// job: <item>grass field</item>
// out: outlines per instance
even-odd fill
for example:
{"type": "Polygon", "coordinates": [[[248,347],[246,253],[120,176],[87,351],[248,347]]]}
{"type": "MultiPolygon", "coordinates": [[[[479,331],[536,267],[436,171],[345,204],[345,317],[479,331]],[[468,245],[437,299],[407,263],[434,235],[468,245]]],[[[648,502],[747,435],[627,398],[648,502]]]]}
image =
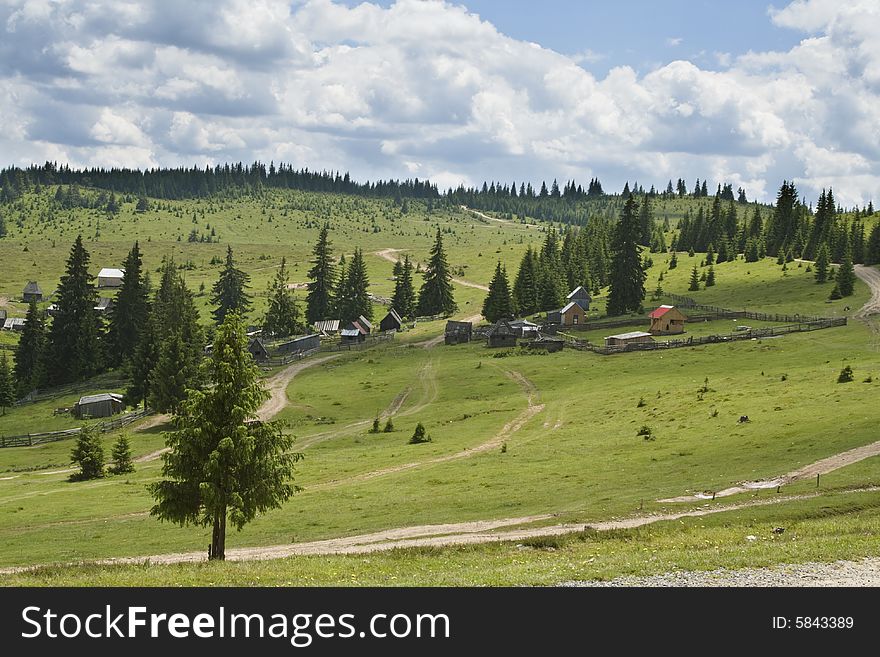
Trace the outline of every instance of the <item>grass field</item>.
{"type": "MultiPolygon", "coordinates": [[[[426,322],[380,347],[347,354],[298,374],[287,390],[290,403],[281,414],[305,455],[296,482],[305,489],[283,506],[229,536],[229,547],[265,546],[350,536],[399,527],[554,514],[552,522],[587,523],[702,504],[663,505],[655,500],[779,475],[822,458],[875,441],[880,358],[874,335],[864,323],[779,338],[605,357],[571,350],[551,355],[486,349],[482,343],[425,349],[416,343],[442,333],[442,322],[426,322]],[[395,432],[371,434],[367,430],[376,416],[393,418],[395,432]],[[424,423],[433,441],[420,445],[406,444],[417,422],[424,423]],[[855,369],[856,381],[838,385],[836,376],[845,364],[855,369]],[[653,441],[637,435],[643,426],[652,428],[653,441]]],[[[629,530],[536,540],[522,547],[509,544],[288,559],[270,563],[64,568],[3,577],[9,584],[371,584],[546,584],[571,579],[658,572],[668,568],[735,566],[877,554],[880,493],[850,491],[880,482],[876,456],[824,476],[819,497],[629,530]],[[790,528],[779,538],[768,531],[779,524],[790,528]],[[761,541],[745,544],[744,534],[760,535],[761,541]]],[[[389,202],[272,191],[264,201],[242,200],[174,202],[142,216],[126,208],[111,222],[78,210],[67,226],[28,221],[0,244],[0,295],[16,296],[38,262],[43,289],[55,285],[74,234],[88,227],[94,267],[118,265],[134,238],[139,235],[151,270],[165,252],[195,267],[186,273],[191,286],[211,285],[220,267],[208,264],[232,240],[240,266],[251,273],[254,290],[262,292],[282,254],[293,264],[292,281],[304,280],[310,250],[322,220],[331,220],[336,251],[406,249],[418,260],[425,259],[437,222],[447,230],[450,259],[460,278],[486,285],[499,257],[513,273],[525,247],[542,241],[541,229],[514,223],[484,222],[467,212],[426,209],[415,202],[405,217],[389,202]],[[188,244],[185,234],[210,223],[222,241],[218,244],[188,244]]],[[[204,550],[208,531],[161,524],[147,514],[152,504],[145,485],[160,478],[161,459],[141,462],[133,475],[70,484],[65,469],[72,444],[68,441],[36,447],[0,449],[0,567],[204,550]]],[[[835,316],[850,314],[868,299],[868,288],[859,280],[853,297],[827,304],[830,285],[816,285],[806,265],[733,262],[716,265],[716,287],[687,292],[692,259],[680,253],[678,269],[668,270],[668,255],[655,254],[646,286],[650,295],[663,272],[662,289],[726,308],[835,316]]],[[[67,398],[16,408],[0,419],[0,434],[24,433],[71,421],[51,414],[67,398]]],[[[376,256],[367,259],[374,293],[388,296],[392,263],[376,256]]],[[[129,429],[136,457],[162,447],[161,426],[145,432],[129,429]]],[[[461,317],[478,313],[484,291],[456,285],[461,317]]],[[[689,335],[733,332],[732,320],[689,325],[689,335]]],[[[815,494],[815,484],[801,482],[785,487],[782,494],[815,494]]],[[[630,328],[597,331],[591,341],[630,328]]],[[[750,493],[723,500],[725,504],[751,499],[750,493]]],[[[638,317],[631,328],[647,328],[647,320],[638,317]]],[[[108,451],[115,433],[103,437],[108,451]]]]}

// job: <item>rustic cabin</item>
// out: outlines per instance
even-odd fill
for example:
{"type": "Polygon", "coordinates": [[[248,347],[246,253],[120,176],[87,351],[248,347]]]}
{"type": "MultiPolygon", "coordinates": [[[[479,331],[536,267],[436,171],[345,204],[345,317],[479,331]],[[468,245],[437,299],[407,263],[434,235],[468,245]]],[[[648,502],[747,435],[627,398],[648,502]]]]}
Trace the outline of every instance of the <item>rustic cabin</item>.
{"type": "Polygon", "coordinates": [[[680,334],[685,332],[685,324],[687,317],[675,307],[670,305],[662,305],[650,313],[649,317],[651,321],[649,332],[654,335],[665,335],[680,334]]]}
{"type": "Polygon", "coordinates": [[[642,331],[634,331],[611,336],[605,338],[604,343],[606,347],[626,347],[631,344],[640,343],[653,342],[653,338],[650,333],[642,331]]]}
{"type": "Polygon", "coordinates": [[[401,318],[394,308],[391,308],[384,318],[380,322],[380,332],[394,331],[398,331],[402,330],[403,322],[401,318]]]}
{"type": "Polygon", "coordinates": [[[301,353],[318,349],[320,346],[320,336],[316,333],[292,339],[277,346],[277,351],[282,354],[288,354],[301,353]]]}
{"type": "Polygon", "coordinates": [[[446,325],[444,337],[446,345],[455,345],[470,342],[472,336],[473,326],[471,322],[465,322],[449,320],[446,325]]]}
{"type": "Polygon", "coordinates": [[[552,311],[548,312],[547,321],[552,324],[556,324],[567,327],[578,326],[583,325],[586,317],[584,309],[576,302],[572,301],[560,310],[552,311]]]}
{"type": "Polygon", "coordinates": [[[124,277],[124,270],[116,268],[102,268],[99,273],[97,279],[97,288],[118,288],[122,286],[124,277]]]}
{"type": "Polygon", "coordinates": [[[23,290],[22,298],[25,303],[30,303],[31,301],[40,302],[43,300],[43,292],[37,281],[29,281],[23,290]]]}
{"type": "Polygon", "coordinates": [[[366,338],[366,330],[356,322],[353,322],[349,327],[340,331],[341,341],[344,344],[356,344],[365,342],[366,338]]]}
{"type": "Polygon", "coordinates": [[[80,397],[78,402],[74,405],[73,412],[74,416],[78,418],[96,418],[107,417],[122,412],[125,407],[122,394],[113,393],[102,393],[80,397]]]}
{"type": "Polygon", "coordinates": [[[517,337],[515,329],[511,326],[509,321],[505,320],[500,320],[494,326],[490,328],[487,339],[487,346],[492,348],[503,347],[515,347],[517,343],[517,337]]]}
{"type": "Polygon", "coordinates": [[[538,325],[524,319],[514,320],[509,322],[510,325],[514,330],[519,338],[535,338],[538,334],[538,325]]]}
{"type": "Polygon", "coordinates": [[[269,353],[261,339],[255,337],[250,340],[248,344],[247,350],[253,357],[256,362],[263,362],[269,359],[269,353]]]}
{"type": "Polygon", "coordinates": [[[567,300],[578,304],[585,312],[589,311],[591,302],[591,297],[588,291],[582,286],[579,286],[567,295],[567,300]]]}
{"type": "Polygon", "coordinates": [[[314,323],[313,327],[314,331],[320,335],[330,336],[339,333],[340,324],[340,320],[336,319],[332,320],[323,320],[314,323]]]}

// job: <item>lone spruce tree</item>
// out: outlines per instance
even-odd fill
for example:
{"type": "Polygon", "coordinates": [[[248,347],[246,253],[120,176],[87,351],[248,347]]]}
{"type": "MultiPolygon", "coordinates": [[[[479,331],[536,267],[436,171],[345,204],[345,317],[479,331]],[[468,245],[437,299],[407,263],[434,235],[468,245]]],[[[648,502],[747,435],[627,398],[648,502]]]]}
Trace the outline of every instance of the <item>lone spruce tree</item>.
{"type": "Polygon", "coordinates": [[[251,296],[247,291],[250,278],[248,274],[235,267],[231,246],[228,246],[225,264],[218,280],[212,288],[213,294],[210,301],[217,307],[211,312],[218,325],[223,323],[227,315],[234,312],[243,316],[247,314],[251,307],[251,296]]]}
{"type": "Polygon", "coordinates": [[[699,273],[696,265],[694,265],[691,273],[688,291],[698,291],[700,288],[700,282],[699,273]]]}
{"type": "Polygon", "coordinates": [[[289,288],[289,281],[286,266],[286,259],[282,258],[281,265],[274,279],[269,285],[269,306],[263,321],[263,336],[284,337],[293,335],[300,331],[302,327],[300,311],[293,294],[289,288]]]}
{"type": "Polygon", "coordinates": [[[99,431],[94,425],[83,426],[78,436],[76,444],[71,453],[71,462],[79,468],[77,472],[73,473],[70,477],[70,481],[79,481],[100,478],[104,476],[104,454],[99,431]]]}
{"type": "Polygon", "coordinates": [[[612,315],[620,315],[639,311],[645,297],[645,283],[646,275],[638,246],[641,230],[639,219],[636,212],[636,203],[633,196],[629,196],[622,210],[620,219],[614,230],[611,247],[612,253],[611,265],[610,288],[607,305],[607,314],[612,315]]]}
{"type": "Polygon", "coordinates": [[[113,366],[118,366],[133,358],[149,311],[148,292],[142,268],[142,259],[138,242],[135,242],[124,263],[124,275],[122,285],[110,310],[110,320],[108,334],[108,363],[113,366]]]}
{"type": "Polygon", "coordinates": [[[392,300],[392,306],[399,314],[403,318],[411,319],[415,313],[415,294],[413,284],[413,266],[407,254],[400,267],[399,273],[395,274],[395,288],[392,300]]]}
{"type": "Polygon", "coordinates": [[[310,324],[329,318],[334,308],[332,290],[335,283],[335,268],[328,238],[329,228],[326,223],[320,232],[318,241],[313,250],[312,268],[308,273],[309,278],[307,299],[306,320],[310,324]]]}
{"type": "Polygon", "coordinates": [[[260,421],[257,411],[268,396],[260,381],[258,370],[247,350],[247,339],[242,319],[233,312],[219,328],[210,360],[206,364],[206,377],[212,385],[205,391],[192,391],[175,416],[176,430],[166,434],[167,453],[163,456],[162,480],[149,486],[156,501],[150,513],[162,520],[182,525],[212,526],[212,536],[208,556],[212,560],[224,560],[227,521],[240,530],[259,513],[281,506],[296,490],[291,484],[295,463],[302,458],[301,454],[291,452],[292,438],[283,432],[281,423],[260,421]]]}
{"type": "Polygon", "coordinates": [[[127,435],[121,434],[114,444],[111,456],[114,464],[110,467],[110,472],[117,475],[131,473],[135,470],[132,458],[131,445],[127,435]]]}
{"type": "Polygon", "coordinates": [[[515,311],[506,272],[499,261],[496,266],[496,269],[492,280],[489,286],[489,291],[484,301],[482,308],[482,315],[489,321],[494,323],[501,319],[515,316],[515,311]]]}
{"type": "Polygon", "coordinates": [[[456,311],[457,307],[454,298],[451,280],[451,276],[443,247],[441,230],[438,226],[434,245],[431,250],[430,257],[425,270],[423,284],[420,290],[417,308],[417,314],[421,316],[427,316],[439,314],[450,315],[456,311]]]}

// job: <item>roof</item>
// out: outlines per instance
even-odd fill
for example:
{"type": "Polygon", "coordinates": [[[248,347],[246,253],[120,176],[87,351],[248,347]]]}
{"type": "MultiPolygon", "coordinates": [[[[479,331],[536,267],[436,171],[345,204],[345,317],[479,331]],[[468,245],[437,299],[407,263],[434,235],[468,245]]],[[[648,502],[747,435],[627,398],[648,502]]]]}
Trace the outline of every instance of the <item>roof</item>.
{"type": "Polygon", "coordinates": [[[361,332],[358,328],[352,328],[348,329],[344,329],[339,333],[343,337],[356,337],[363,334],[361,332]]]}
{"type": "Polygon", "coordinates": [[[506,320],[500,320],[489,329],[489,335],[509,335],[516,334],[510,322],[506,320]]]}
{"type": "Polygon", "coordinates": [[[364,315],[360,315],[358,319],[358,323],[363,327],[367,329],[368,333],[372,328],[372,324],[364,315]]]}
{"type": "Polygon", "coordinates": [[[609,336],[605,339],[632,339],[642,337],[653,337],[651,333],[646,332],[642,331],[635,331],[631,332],[625,333],[609,336]]]}
{"type": "Polygon", "coordinates": [[[674,307],[670,305],[662,305],[656,309],[649,314],[649,318],[655,319],[661,317],[670,310],[674,307]]]}
{"type": "Polygon", "coordinates": [[[511,327],[520,328],[524,328],[533,327],[537,328],[538,325],[527,320],[523,319],[511,321],[509,323],[511,327]]]}
{"type": "Polygon", "coordinates": [[[103,310],[109,308],[112,303],[112,299],[105,297],[100,297],[97,304],[95,307],[94,306],[95,310],[103,310]]]}
{"type": "Polygon", "coordinates": [[[388,318],[390,315],[397,323],[402,325],[403,321],[395,309],[391,308],[383,320],[388,318]]]}
{"type": "Polygon", "coordinates": [[[24,326],[26,323],[26,318],[6,318],[4,321],[3,328],[7,330],[12,330],[16,326],[24,326]]]}
{"type": "Polygon", "coordinates": [[[591,299],[589,292],[582,286],[578,286],[567,295],[567,299],[578,298],[586,298],[591,299]]]}
{"type": "Polygon", "coordinates": [[[471,322],[467,322],[451,320],[448,320],[446,324],[445,330],[447,333],[452,332],[471,331],[473,326],[471,322]]]}
{"type": "Polygon", "coordinates": [[[106,401],[114,401],[123,402],[123,395],[115,393],[101,393],[97,394],[84,396],[80,398],[78,404],[81,405],[106,401]]]}
{"type": "Polygon", "coordinates": [[[36,281],[29,281],[26,285],[23,290],[23,294],[42,294],[42,291],[39,285],[36,281]]]}
{"type": "Polygon", "coordinates": [[[340,320],[337,319],[333,320],[326,320],[315,322],[313,326],[315,331],[320,332],[331,332],[338,331],[339,329],[340,320]]]}
{"type": "Polygon", "coordinates": [[[567,311],[571,309],[575,306],[580,307],[575,301],[572,301],[560,310],[558,311],[562,314],[566,313],[567,311]]]}
{"type": "Polygon", "coordinates": [[[116,268],[102,268],[97,276],[100,278],[124,278],[124,270],[116,268]]]}
{"type": "Polygon", "coordinates": [[[365,335],[369,334],[369,330],[361,324],[361,320],[358,320],[351,323],[352,328],[357,330],[360,333],[365,335]]]}

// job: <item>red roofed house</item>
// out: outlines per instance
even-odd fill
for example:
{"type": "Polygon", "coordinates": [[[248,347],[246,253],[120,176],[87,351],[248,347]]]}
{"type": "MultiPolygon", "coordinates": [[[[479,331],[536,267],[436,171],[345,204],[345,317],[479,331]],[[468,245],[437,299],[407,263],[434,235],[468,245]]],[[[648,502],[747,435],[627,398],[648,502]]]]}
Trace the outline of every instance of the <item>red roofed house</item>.
{"type": "Polygon", "coordinates": [[[654,335],[661,335],[680,334],[685,332],[684,324],[687,320],[687,316],[673,306],[667,305],[663,305],[648,314],[651,320],[650,333],[654,335]]]}

